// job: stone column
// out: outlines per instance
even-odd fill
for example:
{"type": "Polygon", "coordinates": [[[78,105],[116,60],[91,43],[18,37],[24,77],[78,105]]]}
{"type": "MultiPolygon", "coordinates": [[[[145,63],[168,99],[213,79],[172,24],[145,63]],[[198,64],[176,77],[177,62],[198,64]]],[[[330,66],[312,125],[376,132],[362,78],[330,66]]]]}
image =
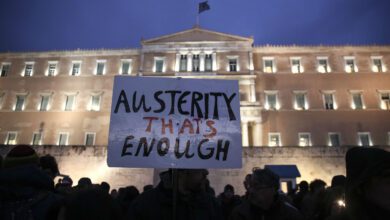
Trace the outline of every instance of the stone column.
{"type": "Polygon", "coordinates": [[[180,60],[181,54],[180,53],[176,53],[176,57],[175,70],[177,72],[179,72],[180,60]]]}
{"type": "Polygon", "coordinates": [[[253,57],[253,52],[250,51],[249,54],[249,64],[248,62],[249,66],[250,74],[254,75],[252,74],[254,74],[254,70],[253,57]]]}
{"type": "Polygon", "coordinates": [[[249,96],[250,94],[249,101],[252,102],[256,102],[256,91],[255,86],[255,82],[252,78],[252,80],[250,80],[250,92],[249,96]]]}
{"type": "Polygon", "coordinates": [[[249,146],[248,133],[248,122],[244,121],[241,122],[242,130],[242,143],[243,147],[247,147],[249,146]]]}
{"type": "Polygon", "coordinates": [[[212,69],[213,71],[217,71],[218,69],[217,65],[217,61],[216,52],[213,52],[212,55],[212,69]]]}
{"type": "Polygon", "coordinates": [[[187,70],[188,72],[192,72],[192,62],[193,56],[192,58],[193,54],[192,53],[188,53],[187,56],[187,70]]]}
{"type": "Polygon", "coordinates": [[[253,138],[253,142],[254,146],[261,146],[263,145],[262,141],[263,143],[262,130],[262,125],[260,121],[255,121],[253,125],[253,132],[252,136],[253,138]]]}
{"type": "Polygon", "coordinates": [[[200,70],[199,68],[200,72],[204,72],[205,70],[205,53],[203,52],[201,52],[199,57],[200,61],[200,70]]]}

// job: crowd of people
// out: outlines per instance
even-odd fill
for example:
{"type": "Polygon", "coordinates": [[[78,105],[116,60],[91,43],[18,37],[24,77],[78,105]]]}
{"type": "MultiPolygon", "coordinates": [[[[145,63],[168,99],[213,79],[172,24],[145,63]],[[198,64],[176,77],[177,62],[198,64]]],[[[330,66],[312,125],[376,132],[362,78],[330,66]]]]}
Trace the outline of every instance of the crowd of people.
{"type": "Polygon", "coordinates": [[[141,193],[134,185],[118,189],[110,189],[110,185],[106,182],[95,184],[87,177],[80,178],[76,185],[69,176],[61,176],[55,158],[49,155],[39,157],[32,147],[25,145],[19,145],[10,150],[4,158],[0,158],[0,219],[5,220],[59,219],[72,220],[126,220],[150,220],[154,219],[173,220],[316,220],[346,220],[390,219],[390,152],[381,149],[356,147],[349,150],[346,155],[346,176],[338,175],[333,177],[331,184],[328,188],[323,180],[317,179],[310,182],[302,181],[298,184],[298,188],[285,193],[280,190],[280,177],[269,169],[255,169],[244,178],[243,183],[246,191],[244,195],[237,195],[233,186],[228,183],[224,188],[223,192],[217,195],[207,179],[208,171],[204,169],[170,169],[160,174],[160,181],[157,186],[148,185],[144,186],[141,193]],[[53,184],[56,177],[57,183],[53,184]]]}

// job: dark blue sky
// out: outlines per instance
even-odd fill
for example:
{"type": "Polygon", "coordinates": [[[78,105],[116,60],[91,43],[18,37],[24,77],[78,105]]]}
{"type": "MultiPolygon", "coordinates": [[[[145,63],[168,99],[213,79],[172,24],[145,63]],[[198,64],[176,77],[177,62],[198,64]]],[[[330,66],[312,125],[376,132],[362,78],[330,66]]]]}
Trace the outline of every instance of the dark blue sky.
{"type": "MultiPolygon", "coordinates": [[[[140,41],[142,37],[146,39],[187,29],[192,27],[196,22],[197,5],[201,0],[0,0],[0,51],[43,51],[50,50],[108,48],[134,48],[140,46],[140,41]]],[[[390,44],[390,0],[209,0],[210,10],[201,14],[200,23],[203,28],[233,34],[245,36],[254,36],[256,45],[272,44],[285,45],[295,44],[300,45],[343,45],[348,44],[357,45],[390,44]]]]}

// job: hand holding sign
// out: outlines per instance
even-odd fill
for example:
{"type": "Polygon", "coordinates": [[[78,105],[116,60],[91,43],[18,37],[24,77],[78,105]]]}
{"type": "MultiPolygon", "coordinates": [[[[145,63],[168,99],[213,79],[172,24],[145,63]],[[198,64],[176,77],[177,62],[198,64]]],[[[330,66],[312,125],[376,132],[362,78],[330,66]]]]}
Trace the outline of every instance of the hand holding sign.
{"type": "Polygon", "coordinates": [[[184,79],[154,78],[128,77],[116,76],[114,86],[108,152],[108,166],[131,167],[174,168],[241,168],[241,140],[239,106],[238,85],[237,81],[184,79]]]}

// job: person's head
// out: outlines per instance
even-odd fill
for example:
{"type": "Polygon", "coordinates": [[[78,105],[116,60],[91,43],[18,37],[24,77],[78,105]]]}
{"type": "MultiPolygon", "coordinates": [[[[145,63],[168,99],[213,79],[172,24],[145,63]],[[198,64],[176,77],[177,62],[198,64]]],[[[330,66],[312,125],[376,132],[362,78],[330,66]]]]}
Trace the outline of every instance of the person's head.
{"type": "Polygon", "coordinates": [[[247,174],[245,177],[243,184],[244,184],[244,188],[245,188],[247,192],[249,188],[252,175],[253,174],[247,174]]]}
{"type": "Polygon", "coordinates": [[[110,190],[110,185],[106,182],[101,182],[100,187],[102,190],[108,194],[109,194],[110,190]]]}
{"type": "Polygon", "coordinates": [[[198,192],[205,188],[206,180],[208,173],[209,172],[205,169],[185,169],[181,170],[178,170],[179,191],[183,189],[182,193],[184,193],[187,191],[194,192],[198,192]]]}
{"type": "Polygon", "coordinates": [[[235,193],[234,191],[234,187],[232,185],[228,184],[226,186],[225,184],[224,191],[223,193],[226,198],[231,198],[233,197],[235,193]]]}
{"type": "Polygon", "coordinates": [[[78,186],[77,187],[81,189],[83,189],[88,188],[92,186],[92,182],[90,178],[86,177],[81,177],[83,178],[80,178],[78,182],[78,186]]]}
{"type": "Polygon", "coordinates": [[[326,184],[323,180],[319,179],[316,179],[312,181],[309,186],[310,188],[310,192],[314,194],[321,192],[323,192],[325,189],[326,184]]]}
{"type": "Polygon", "coordinates": [[[250,183],[249,192],[249,199],[252,204],[264,210],[268,210],[276,199],[277,193],[280,185],[279,180],[279,176],[268,169],[257,169],[253,171],[250,183]]]}
{"type": "Polygon", "coordinates": [[[331,188],[337,187],[341,187],[344,188],[345,186],[346,181],[346,177],[343,175],[337,175],[333,177],[331,183],[331,188]]]}
{"type": "Polygon", "coordinates": [[[38,166],[39,164],[39,158],[37,154],[34,149],[27,145],[18,145],[10,150],[5,157],[3,161],[3,168],[9,168],[23,166],[29,165],[38,166]]]}
{"type": "Polygon", "coordinates": [[[347,171],[346,182],[346,205],[352,207],[353,209],[360,210],[367,204],[368,204],[382,210],[390,211],[390,152],[376,148],[367,148],[357,147],[349,150],[346,155],[346,165],[347,171]]]}
{"type": "Polygon", "coordinates": [[[306,181],[301,181],[299,184],[299,188],[300,192],[308,192],[309,190],[309,183],[306,181]]]}
{"type": "Polygon", "coordinates": [[[40,166],[42,170],[44,170],[53,180],[58,174],[59,176],[59,170],[58,165],[56,160],[53,156],[49,155],[45,155],[45,156],[40,157],[40,166]]]}
{"type": "Polygon", "coordinates": [[[143,192],[149,191],[149,190],[153,189],[153,185],[148,184],[150,185],[145,185],[143,188],[143,192]]]}
{"type": "Polygon", "coordinates": [[[64,176],[62,180],[61,181],[61,186],[66,187],[72,187],[73,183],[73,180],[68,176],[64,176]]]}

